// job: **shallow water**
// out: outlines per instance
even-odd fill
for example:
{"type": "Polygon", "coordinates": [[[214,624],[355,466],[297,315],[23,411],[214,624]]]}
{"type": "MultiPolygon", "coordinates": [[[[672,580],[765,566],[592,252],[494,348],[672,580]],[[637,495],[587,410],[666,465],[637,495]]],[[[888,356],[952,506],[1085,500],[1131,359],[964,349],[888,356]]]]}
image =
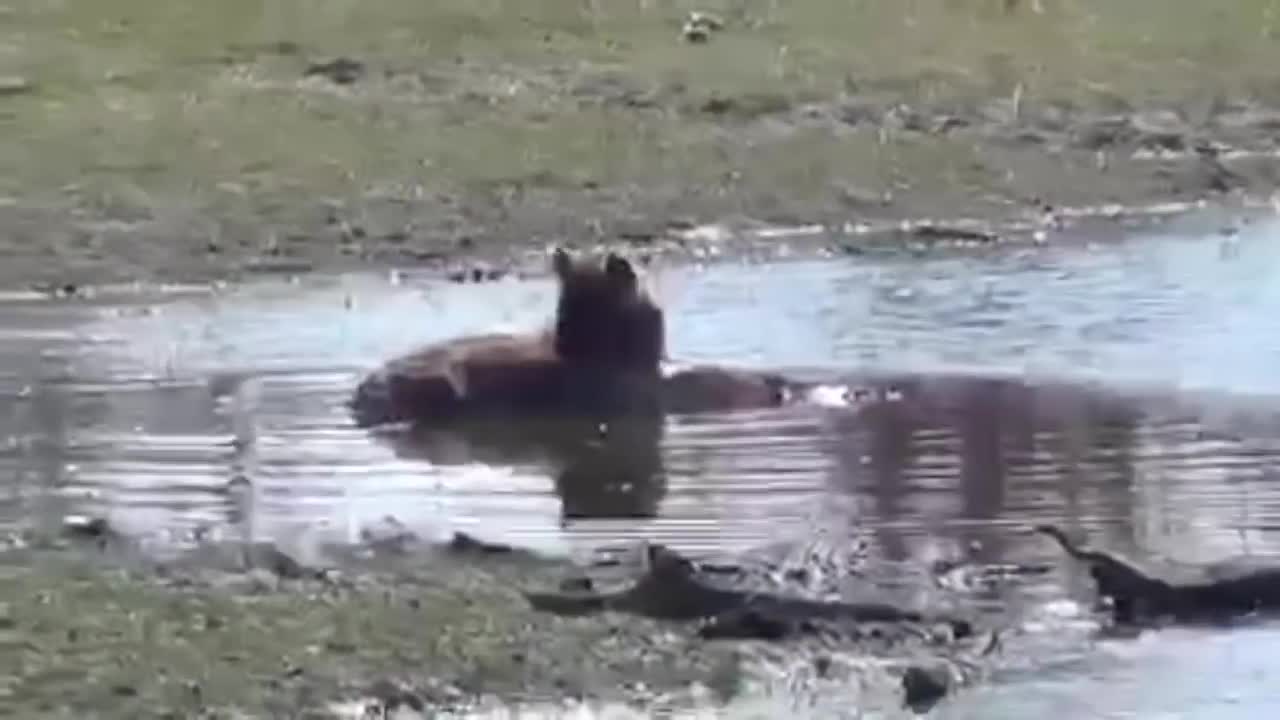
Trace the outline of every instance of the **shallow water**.
{"type": "MultiPolygon", "coordinates": [[[[1253,221],[1230,236],[1217,233],[1221,220],[1190,218],[1145,237],[1127,237],[1118,227],[1014,252],[656,268],[653,281],[668,311],[671,353],[678,358],[790,369],[834,382],[898,375],[892,399],[845,408],[796,407],[778,411],[671,418],[661,437],[591,453],[504,456],[451,435],[399,447],[354,428],[344,406],[361,372],[422,342],[499,326],[532,327],[549,313],[553,288],[549,279],[460,286],[409,273],[265,281],[222,292],[191,288],[105,290],[92,300],[57,300],[11,295],[0,305],[0,520],[9,525],[54,522],[68,512],[105,513],[117,527],[162,543],[188,543],[196,533],[251,536],[309,547],[318,541],[349,540],[387,516],[433,537],[458,529],[551,552],[572,552],[641,535],[689,551],[740,550],[776,541],[872,537],[873,551],[887,558],[1059,562],[1055,547],[1020,531],[1029,522],[1050,520],[1088,529],[1091,539],[1187,560],[1279,552],[1280,500],[1274,481],[1280,445],[1280,337],[1273,331],[1280,304],[1280,223],[1253,221]],[[627,490],[606,498],[595,491],[605,475],[627,490]],[[232,479],[248,479],[248,493],[228,492],[232,479]]],[[[1046,677],[1018,678],[960,699],[947,712],[1020,716],[1052,707],[1063,694],[1099,703],[1079,716],[1210,707],[1215,718],[1268,707],[1256,688],[1276,633],[1264,629],[1198,636],[1174,634],[1156,645],[1117,644],[1116,656],[1046,677]],[[1178,700],[1155,690],[1170,679],[1205,675],[1218,680],[1180,686],[1178,700]]],[[[1036,592],[1045,598],[1080,589],[1079,577],[1064,568],[1036,592]]]]}

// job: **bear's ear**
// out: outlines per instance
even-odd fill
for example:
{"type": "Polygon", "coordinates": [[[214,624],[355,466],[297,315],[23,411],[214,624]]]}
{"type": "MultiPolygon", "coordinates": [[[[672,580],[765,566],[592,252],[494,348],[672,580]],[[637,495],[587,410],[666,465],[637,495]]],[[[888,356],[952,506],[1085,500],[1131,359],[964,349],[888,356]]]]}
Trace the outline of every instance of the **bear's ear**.
{"type": "Polygon", "coordinates": [[[620,286],[634,286],[637,279],[634,269],[626,259],[614,253],[610,253],[607,257],[605,264],[605,271],[608,277],[620,286]]]}
{"type": "Polygon", "coordinates": [[[561,247],[557,247],[553,253],[552,266],[555,273],[562,281],[568,278],[572,272],[573,268],[573,262],[567,251],[561,247]]]}

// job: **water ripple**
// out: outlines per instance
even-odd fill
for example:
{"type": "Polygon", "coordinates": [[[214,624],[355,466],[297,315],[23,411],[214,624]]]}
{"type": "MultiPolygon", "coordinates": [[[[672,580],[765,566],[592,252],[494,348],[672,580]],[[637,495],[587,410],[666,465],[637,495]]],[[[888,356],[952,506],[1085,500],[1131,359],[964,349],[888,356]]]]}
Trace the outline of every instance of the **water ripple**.
{"type": "Polygon", "coordinates": [[[562,457],[491,457],[465,438],[437,436],[409,449],[354,429],[344,403],[362,371],[419,343],[480,330],[539,327],[550,310],[554,289],[549,278],[478,285],[439,283],[421,275],[318,277],[297,282],[265,281],[226,292],[128,290],[83,300],[0,297],[0,469],[24,499],[2,505],[7,523],[39,521],[38,488],[73,502],[82,495],[109,513],[153,529],[242,521],[244,513],[225,488],[233,477],[251,481],[254,531],[268,537],[303,523],[342,533],[390,514],[420,530],[466,527],[549,549],[643,535],[689,549],[750,545],[828,527],[872,531],[889,556],[934,551],[941,536],[958,552],[977,540],[997,554],[1036,554],[1010,533],[1021,522],[1056,519],[1103,526],[1153,550],[1175,554],[1194,549],[1273,551],[1273,534],[1258,528],[1280,523],[1273,479],[1280,425],[1280,340],[1272,327],[1280,304],[1278,224],[1255,221],[1229,239],[1192,224],[1167,226],[1158,236],[1124,239],[1114,229],[1055,245],[998,253],[656,268],[669,318],[671,352],[681,359],[764,366],[853,381],[899,373],[938,378],[908,389],[906,399],[845,411],[816,408],[670,419],[654,456],[626,456],[635,468],[634,517],[566,519],[564,509],[597,466],[576,469],[562,457]]]}

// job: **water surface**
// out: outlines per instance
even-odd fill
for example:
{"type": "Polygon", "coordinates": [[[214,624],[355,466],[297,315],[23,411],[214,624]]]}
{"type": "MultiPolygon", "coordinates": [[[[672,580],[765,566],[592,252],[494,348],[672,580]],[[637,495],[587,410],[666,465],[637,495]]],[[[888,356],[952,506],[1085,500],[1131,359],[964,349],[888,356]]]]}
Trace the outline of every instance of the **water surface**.
{"type": "MultiPolygon", "coordinates": [[[[9,525],[52,522],[67,512],[105,513],[118,527],[162,543],[188,543],[197,531],[300,543],[357,539],[360,530],[389,516],[428,536],[459,529],[552,552],[569,552],[643,536],[687,551],[740,550],[774,542],[823,540],[835,548],[869,536],[872,552],[889,560],[1060,561],[1055,548],[1020,531],[1027,522],[1054,521],[1085,530],[1094,540],[1187,560],[1279,552],[1280,494],[1274,481],[1280,444],[1280,339],[1273,319],[1280,316],[1280,224],[1258,220],[1227,236],[1212,222],[1189,219],[1142,238],[1114,229],[1019,251],[655,268],[653,282],[669,313],[670,351],[678,358],[793,370],[839,383],[895,374],[891,398],[846,408],[796,407],[778,411],[672,418],[659,436],[595,454],[500,456],[452,435],[401,447],[353,427],[344,404],[360,375],[388,357],[424,342],[497,327],[534,328],[550,313],[551,279],[459,285],[412,273],[267,280],[216,293],[205,288],[117,289],[88,300],[51,300],[15,294],[0,300],[0,521],[9,525]],[[600,478],[618,480],[626,491],[603,497],[600,478]],[[227,492],[231,481],[247,481],[248,494],[227,492]]],[[[1264,628],[1115,645],[1111,655],[1044,676],[1017,677],[957,701],[950,711],[975,718],[1008,706],[1007,718],[1045,711],[1065,696],[1079,698],[1081,718],[1207,707],[1214,718],[1268,709],[1261,682],[1276,632],[1264,628]],[[1181,684],[1176,698],[1157,688],[1207,673],[1217,680],[1181,684]]],[[[1066,566],[1031,591],[1044,599],[1088,590],[1066,566]]]]}

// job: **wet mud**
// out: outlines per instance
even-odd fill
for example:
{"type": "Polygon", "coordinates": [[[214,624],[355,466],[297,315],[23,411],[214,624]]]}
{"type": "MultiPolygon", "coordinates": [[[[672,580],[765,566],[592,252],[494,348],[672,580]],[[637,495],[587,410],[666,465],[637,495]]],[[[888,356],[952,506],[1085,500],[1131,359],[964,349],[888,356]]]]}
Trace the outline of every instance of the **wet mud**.
{"type": "Polygon", "coordinates": [[[199,282],[245,279],[266,274],[292,274],[380,268],[428,269],[461,282],[489,282],[504,275],[538,272],[532,253],[553,242],[625,250],[646,258],[762,257],[928,251],[943,248],[1055,242],[1070,236],[1059,231],[1091,217],[1142,222],[1153,213],[1191,209],[1203,203],[1246,209],[1269,204],[1280,175],[1269,110],[1234,105],[1194,124],[1174,110],[1097,115],[1067,108],[1024,108],[1011,119],[985,108],[912,109],[911,122],[898,128],[901,105],[869,103],[868,107],[816,106],[751,121],[733,132],[746,144],[753,133],[777,133],[775,125],[803,127],[816,123],[876,133],[946,139],[983,156],[981,174],[1009,178],[1009,183],[979,182],[969,188],[915,188],[905,179],[894,203],[861,199],[860,190],[836,187],[822,195],[786,196],[786,182],[763,189],[680,185],[666,180],[639,187],[569,189],[522,179],[490,192],[437,191],[408,200],[353,199],[314,207],[303,197],[286,211],[249,218],[208,216],[189,221],[143,215],[127,220],[85,217],[82,211],[17,203],[0,204],[8,261],[0,272],[0,286],[35,288],[52,294],[94,284],[138,281],[199,282]]]}

